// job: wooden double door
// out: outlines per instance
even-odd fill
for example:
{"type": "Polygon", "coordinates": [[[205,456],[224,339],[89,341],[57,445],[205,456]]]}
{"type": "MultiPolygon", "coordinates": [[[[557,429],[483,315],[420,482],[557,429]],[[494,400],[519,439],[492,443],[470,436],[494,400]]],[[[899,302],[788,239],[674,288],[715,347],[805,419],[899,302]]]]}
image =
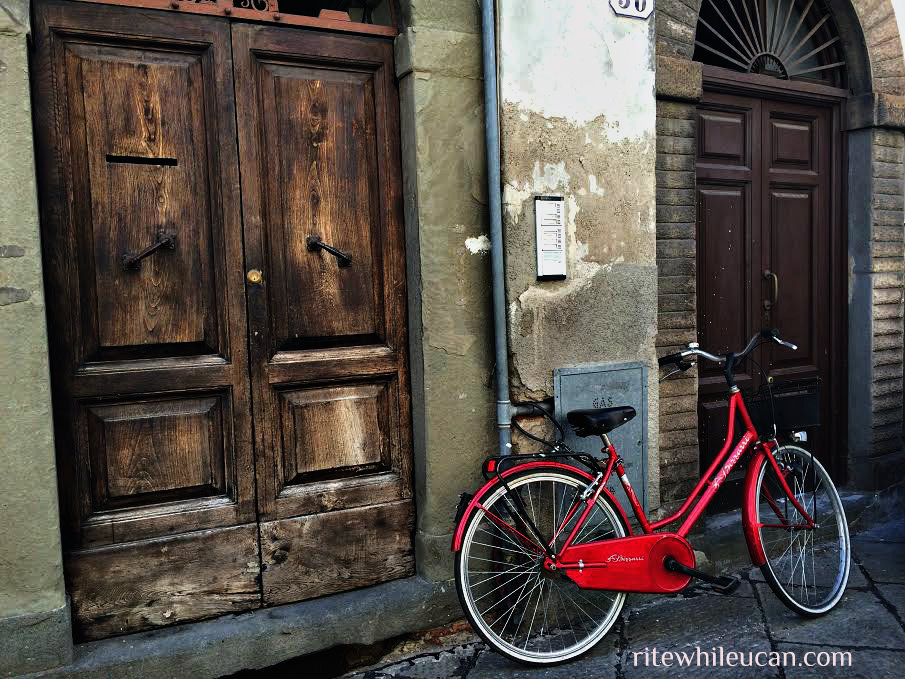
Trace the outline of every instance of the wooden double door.
{"type": "MultiPolygon", "coordinates": [[[[798,345],[798,352],[767,343],[753,352],[735,378],[741,389],[757,390],[769,379],[777,387],[792,382],[818,385],[821,427],[810,431],[807,445],[837,476],[843,472],[845,450],[844,261],[841,257],[844,241],[839,218],[842,191],[837,107],[833,103],[774,98],[707,91],[697,111],[696,191],[697,209],[697,287],[698,335],[701,346],[717,352],[740,351],[755,332],[764,327],[778,328],[783,338],[798,345]]],[[[699,366],[699,413],[702,465],[708,465],[724,442],[727,421],[726,384],[720,368],[703,362],[699,366]]]]}
{"type": "Polygon", "coordinates": [[[92,639],[349,589],[411,574],[413,520],[397,103],[391,40],[239,23],[212,17],[59,1],[36,3],[34,80],[44,252],[66,577],[79,639],[92,639]],[[312,237],[349,255],[351,263],[319,247],[312,237]]]}

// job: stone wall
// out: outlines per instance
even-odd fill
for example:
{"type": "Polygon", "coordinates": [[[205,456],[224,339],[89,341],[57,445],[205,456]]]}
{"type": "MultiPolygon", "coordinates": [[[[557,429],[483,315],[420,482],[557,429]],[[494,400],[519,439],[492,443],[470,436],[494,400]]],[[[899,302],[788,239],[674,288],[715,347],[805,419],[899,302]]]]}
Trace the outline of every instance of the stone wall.
{"type": "Polygon", "coordinates": [[[0,677],[59,664],[71,658],[71,639],[62,570],[48,366],[47,341],[33,152],[27,45],[28,7],[23,0],[0,0],[0,384],[4,390],[0,402],[0,607],[0,677]]]}
{"type": "MultiPolygon", "coordinates": [[[[665,99],[661,97],[657,103],[657,252],[658,274],[658,333],[656,343],[658,356],[671,353],[696,340],[696,257],[695,172],[695,108],[692,102],[665,99]]],[[[665,512],[675,501],[684,499],[698,477],[699,459],[697,423],[697,369],[679,374],[660,384],[660,493],[665,512]]]]}
{"type": "Polygon", "coordinates": [[[896,20],[895,12],[891,0],[852,0],[851,4],[854,8],[860,22],[869,57],[873,91],[895,95],[905,95],[905,60],[903,60],[903,47],[896,20]]]}
{"type": "Polygon", "coordinates": [[[860,193],[872,198],[849,206],[850,275],[849,362],[849,420],[859,424],[849,430],[849,479],[859,486],[880,487],[901,476],[903,372],[903,203],[905,199],[905,136],[898,130],[867,128],[849,134],[849,145],[852,153],[849,171],[850,196],[860,193]]]}
{"type": "Polygon", "coordinates": [[[408,270],[409,324],[417,505],[416,564],[419,575],[438,581],[452,577],[451,533],[458,494],[477,487],[481,460],[495,449],[495,396],[492,388],[493,350],[489,266],[479,4],[473,0],[448,0],[442,3],[411,0],[400,3],[405,30],[396,40],[396,68],[399,79],[408,270]]]}

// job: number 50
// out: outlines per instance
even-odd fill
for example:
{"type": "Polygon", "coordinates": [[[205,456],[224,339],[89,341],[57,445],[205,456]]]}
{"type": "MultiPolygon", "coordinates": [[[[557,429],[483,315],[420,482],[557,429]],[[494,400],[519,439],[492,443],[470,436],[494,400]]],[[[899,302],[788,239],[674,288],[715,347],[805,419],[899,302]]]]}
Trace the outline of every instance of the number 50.
{"type": "Polygon", "coordinates": [[[610,3],[616,13],[620,15],[639,18],[647,18],[653,10],[653,4],[654,0],[611,0],[610,3]]]}

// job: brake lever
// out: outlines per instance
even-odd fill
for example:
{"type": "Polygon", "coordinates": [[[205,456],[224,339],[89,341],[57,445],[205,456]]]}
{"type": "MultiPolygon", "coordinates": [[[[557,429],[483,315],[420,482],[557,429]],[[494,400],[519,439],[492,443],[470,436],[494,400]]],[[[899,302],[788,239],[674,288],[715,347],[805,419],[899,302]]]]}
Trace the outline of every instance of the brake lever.
{"type": "Polygon", "coordinates": [[[773,338],[774,341],[779,344],[794,351],[798,349],[797,345],[793,344],[794,343],[787,342],[774,335],[773,338]]]}

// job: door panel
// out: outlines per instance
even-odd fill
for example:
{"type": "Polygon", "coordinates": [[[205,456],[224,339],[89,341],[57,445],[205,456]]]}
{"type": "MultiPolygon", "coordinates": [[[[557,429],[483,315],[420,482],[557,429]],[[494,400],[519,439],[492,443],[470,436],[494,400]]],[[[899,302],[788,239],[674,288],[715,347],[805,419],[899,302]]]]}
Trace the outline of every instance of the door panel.
{"type": "MultiPolygon", "coordinates": [[[[819,250],[816,243],[815,192],[812,187],[774,188],[770,192],[771,241],[769,267],[777,277],[778,300],[769,311],[768,319],[798,346],[798,351],[774,351],[770,361],[771,373],[776,377],[778,370],[816,371],[817,330],[820,322],[811,303],[817,293],[813,286],[819,279],[816,255],[819,250]]],[[[771,297],[774,291],[768,281],[766,297],[771,297]]]]}
{"type": "Polygon", "coordinates": [[[264,574],[264,599],[269,604],[286,603],[375,584],[412,574],[410,535],[414,524],[414,507],[408,500],[326,513],[313,520],[309,516],[262,523],[261,534],[264,574]]]}
{"type": "MultiPolygon", "coordinates": [[[[698,293],[699,314],[704,321],[699,330],[700,343],[709,350],[724,353],[744,345],[750,334],[750,314],[751,300],[748,270],[751,259],[752,240],[750,229],[750,183],[736,186],[698,183],[698,205],[699,215],[698,240],[701,244],[700,256],[706,273],[699,282],[698,293]]],[[[708,387],[724,388],[725,382],[720,367],[713,364],[700,364],[698,368],[701,381],[708,387]]],[[[752,377],[743,368],[736,377],[739,385],[746,385],[752,377]]]]}
{"type": "Polygon", "coordinates": [[[201,495],[224,495],[225,468],[223,432],[223,398],[201,397],[119,403],[87,407],[88,446],[95,471],[95,502],[98,509],[148,504],[154,494],[168,499],[201,495]]]}
{"type": "Polygon", "coordinates": [[[375,82],[381,71],[344,71],[299,64],[274,64],[263,62],[258,69],[263,129],[278,131],[263,160],[264,181],[280,190],[267,192],[265,208],[274,232],[269,233],[268,278],[282,283],[270,290],[273,350],[278,352],[334,344],[339,340],[373,343],[384,340],[380,270],[373,263],[380,260],[379,234],[380,202],[377,180],[375,82]],[[323,241],[353,255],[354,266],[339,268],[333,256],[325,252],[313,253],[305,246],[308,236],[319,236],[323,241]]]}
{"type": "MultiPolygon", "coordinates": [[[[779,347],[765,347],[765,368],[778,384],[793,379],[821,379],[823,391],[828,391],[831,306],[830,246],[832,235],[830,218],[829,159],[832,147],[829,109],[765,101],[763,108],[763,131],[766,147],[771,149],[771,158],[765,158],[764,194],[765,208],[764,237],[767,244],[763,268],[777,275],[779,293],[775,303],[764,309],[762,317],[765,325],[779,328],[785,338],[799,346],[798,351],[792,352],[779,347]]],[[[765,289],[763,298],[767,301],[774,291],[765,289]]]]}
{"type": "Polygon", "coordinates": [[[236,147],[234,111],[228,22],[115,7],[98,11],[90,4],[46,2],[37,7],[35,88],[44,255],[65,556],[77,636],[86,640],[250,607],[260,602],[256,581],[259,558],[255,539],[255,503],[245,322],[241,235],[236,147]],[[175,236],[175,249],[160,248],[129,269],[122,259],[152,246],[162,234],[175,236]]]}
{"type": "Polygon", "coordinates": [[[385,418],[388,412],[388,385],[374,383],[285,391],[280,393],[283,429],[283,448],[287,453],[284,479],[286,483],[301,482],[306,476],[339,470],[387,469],[389,446],[387,434],[391,428],[385,418]]]}
{"type": "Polygon", "coordinates": [[[404,249],[401,213],[398,128],[391,42],[237,24],[233,29],[247,267],[262,271],[263,283],[247,287],[257,442],[258,509],[262,519],[265,603],[298,600],[412,573],[411,531],[410,438],[405,331],[404,249]],[[312,235],[352,256],[349,267],[328,252],[307,247],[312,235]]]}
{"type": "MultiPolygon", "coordinates": [[[[760,301],[759,277],[753,271],[761,257],[760,211],[755,182],[761,168],[761,157],[756,128],[760,115],[760,102],[746,98],[714,93],[698,108],[697,196],[697,284],[698,342],[707,350],[722,353],[736,350],[745,345],[755,328],[753,320],[760,301]]],[[[702,469],[708,467],[725,440],[728,415],[725,380],[719,367],[706,361],[698,362],[699,388],[699,433],[702,469]]],[[[751,387],[756,379],[750,362],[738,370],[735,381],[742,389],[751,387]]]]}
{"type": "Polygon", "coordinates": [[[77,241],[86,248],[81,259],[94,270],[86,280],[85,293],[95,300],[90,309],[96,316],[96,325],[91,324],[84,359],[93,360],[121,357],[144,358],[147,345],[156,345],[157,355],[177,352],[216,353],[220,348],[207,212],[208,205],[205,146],[192,141],[205,137],[204,109],[185,105],[203,99],[205,53],[149,53],[145,46],[121,47],[93,44],[75,44],[66,46],[66,71],[73,91],[81,90],[82,96],[72,98],[72,117],[84,122],[84,134],[73,140],[87,162],[86,186],[91,192],[91,219],[83,223],[77,241]],[[122,256],[142,250],[153,243],[159,232],[177,236],[177,248],[156,254],[128,276],[123,275],[122,256]]]}

